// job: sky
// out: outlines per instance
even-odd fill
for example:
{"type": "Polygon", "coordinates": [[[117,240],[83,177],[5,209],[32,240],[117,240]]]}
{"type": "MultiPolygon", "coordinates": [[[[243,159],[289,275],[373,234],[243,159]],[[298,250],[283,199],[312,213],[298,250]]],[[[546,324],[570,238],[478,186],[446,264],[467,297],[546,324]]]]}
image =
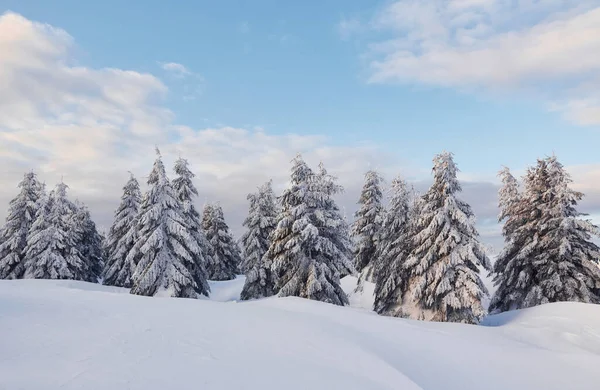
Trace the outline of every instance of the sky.
{"type": "MultiPolygon", "coordinates": [[[[444,150],[454,152],[464,190],[462,195],[476,211],[482,240],[497,249],[502,245],[497,220],[497,170],[507,165],[519,176],[539,158],[555,153],[573,176],[573,187],[587,194],[580,208],[600,222],[600,13],[600,0],[423,0],[375,1],[345,0],[286,2],[273,0],[239,1],[146,1],[0,0],[0,179],[0,206],[15,196],[22,173],[33,168],[51,187],[63,177],[73,196],[88,204],[99,226],[108,227],[130,170],[143,182],[151,168],[155,145],[160,148],[168,166],[180,155],[190,160],[200,193],[198,203],[220,201],[234,233],[239,234],[247,207],[246,194],[271,177],[278,192],[284,188],[292,157],[299,152],[314,166],[321,160],[347,190],[338,200],[351,220],[365,171],[377,168],[389,182],[398,174],[424,192],[430,182],[432,156],[444,150]]],[[[0,217],[5,218],[5,207],[0,207],[0,217]]]]}

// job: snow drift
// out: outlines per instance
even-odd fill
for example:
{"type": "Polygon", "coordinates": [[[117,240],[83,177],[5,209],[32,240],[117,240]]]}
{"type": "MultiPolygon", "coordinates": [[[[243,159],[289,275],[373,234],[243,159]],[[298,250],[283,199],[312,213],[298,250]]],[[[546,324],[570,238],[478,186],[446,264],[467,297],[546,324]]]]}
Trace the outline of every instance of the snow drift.
{"type": "MultiPolygon", "coordinates": [[[[242,302],[140,297],[127,294],[127,290],[82,282],[38,280],[0,281],[0,389],[95,389],[181,389],[497,389],[597,389],[600,385],[600,306],[572,303],[552,304],[485,318],[482,326],[420,322],[378,316],[361,308],[341,307],[295,298],[274,298],[249,302],[242,302]]],[[[229,282],[212,284],[213,295],[221,300],[238,297],[244,278],[229,282]]],[[[360,306],[368,305],[364,297],[350,297],[351,302],[360,306]]],[[[345,289],[352,288],[352,282],[345,280],[345,289]]]]}

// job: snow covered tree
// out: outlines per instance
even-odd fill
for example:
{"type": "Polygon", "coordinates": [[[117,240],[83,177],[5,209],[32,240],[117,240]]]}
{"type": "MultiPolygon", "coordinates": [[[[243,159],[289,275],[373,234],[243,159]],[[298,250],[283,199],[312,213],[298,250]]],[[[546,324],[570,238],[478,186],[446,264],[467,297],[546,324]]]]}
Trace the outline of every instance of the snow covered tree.
{"type": "Polygon", "coordinates": [[[382,222],[383,208],[381,201],[383,196],[381,188],[382,178],[377,172],[370,170],[365,175],[365,182],[358,203],[360,207],[355,214],[355,221],[352,227],[351,235],[354,240],[355,247],[354,254],[354,265],[357,271],[364,274],[363,278],[368,281],[372,281],[373,265],[375,259],[380,231],[382,222]]]}
{"type": "Polygon", "coordinates": [[[518,205],[520,201],[519,186],[518,182],[507,167],[504,167],[498,174],[502,182],[502,186],[499,191],[499,203],[500,213],[498,217],[498,222],[507,221],[504,225],[503,230],[504,237],[509,237],[514,229],[515,218],[511,218],[514,210],[518,205]]]}
{"type": "Polygon", "coordinates": [[[247,216],[243,223],[246,230],[241,239],[243,251],[243,261],[241,265],[241,270],[246,273],[259,263],[268,249],[269,245],[269,238],[276,225],[277,211],[275,201],[275,196],[272,189],[272,182],[270,181],[260,186],[257,193],[248,194],[247,199],[249,202],[249,211],[247,216]]]}
{"type": "Polygon", "coordinates": [[[600,255],[600,249],[591,240],[592,235],[600,236],[600,230],[589,221],[581,218],[582,214],[576,211],[577,203],[583,198],[583,194],[570,189],[571,178],[554,156],[539,160],[536,167],[529,168],[524,178],[524,188],[519,201],[511,204],[501,215],[507,217],[504,230],[506,243],[505,247],[494,264],[495,283],[497,289],[490,303],[490,311],[498,312],[529,307],[551,302],[570,301],[600,303],[600,270],[596,263],[600,255]]]}
{"type": "Polygon", "coordinates": [[[321,206],[323,215],[323,222],[320,228],[321,235],[329,239],[337,251],[336,255],[337,259],[332,265],[336,268],[341,278],[356,273],[352,260],[352,242],[350,236],[350,229],[346,220],[342,214],[333,197],[344,192],[343,186],[336,183],[337,178],[328,173],[322,162],[318,165],[319,171],[315,176],[316,184],[323,193],[323,201],[321,206]]]}
{"type": "Polygon", "coordinates": [[[410,209],[411,194],[405,181],[398,177],[392,181],[390,191],[390,199],[387,211],[384,216],[374,270],[375,288],[374,310],[379,314],[395,316],[402,316],[401,309],[403,295],[408,279],[404,266],[404,262],[411,251],[410,223],[412,218],[416,219],[418,216],[411,213],[419,208],[410,209]]]}
{"type": "Polygon", "coordinates": [[[36,174],[32,172],[28,172],[24,176],[23,180],[19,183],[20,192],[10,203],[5,225],[0,230],[0,279],[12,279],[21,278],[23,271],[23,266],[22,262],[24,255],[24,250],[26,246],[28,233],[35,219],[37,211],[40,206],[40,202],[44,196],[43,186],[37,179],[36,174]]]}
{"type": "Polygon", "coordinates": [[[127,261],[127,256],[135,244],[136,234],[137,218],[141,200],[141,194],[139,184],[136,178],[131,174],[129,180],[123,188],[123,194],[121,198],[121,202],[114,214],[114,221],[107,236],[105,245],[106,255],[106,263],[104,269],[104,273],[103,284],[107,285],[131,288],[131,280],[136,264],[127,261]]]}
{"type": "Polygon", "coordinates": [[[105,261],[103,247],[103,242],[102,237],[98,231],[96,225],[92,219],[88,208],[83,203],[75,202],[73,214],[74,222],[74,228],[78,234],[79,239],[76,242],[76,246],[82,257],[90,267],[90,271],[94,274],[94,278],[96,281],[101,277],[105,261]]]}
{"type": "Polygon", "coordinates": [[[173,181],[173,187],[183,210],[183,214],[186,220],[191,235],[200,249],[200,253],[194,255],[194,261],[191,265],[190,271],[197,285],[204,294],[208,296],[210,289],[207,279],[208,278],[207,265],[212,263],[212,249],[202,229],[200,215],[194,205],[194,199],[198,196],[198,192],[192,181],[194,174],[190,171],[187,160],[182,158],[178,158],[175,163],[174,170],[177,176],[173,181]]]}
{"type": "Polygon", "coordinates": [[[291,177],[291,186],[285,190],[281,198],[281,210],[278,220],[278,225],[273,233],[271,246],[265,256],[273,262],[272,269],[275,275],[276,287],[279,297],[294,296],[341,305],[348,304],[348,298],[340,286],[339,270],[345,268],[342,263],[345,256],[330,238],[323,233],[328,222],[323,211],[328,197],[320,180],[305,163],[301,156],[297,155],[293,162],[291,177]]]}
{"type": "Polygon", "coordinates": [[[258,193],[253,194],[249,194],[247,198],[250,202],[249,213],[243,224],[247,229],[241,239],[243,248],[244,258],[242,269],[246,274],[246,280],[241,295],[242,300],[262,298],[270,296],[274,294],[274,280],[271,274],[271,262],[264,256],[268,249],[270,244],[270,237],[276,225],[276,220],[277,216],[276,212],[275,197],[272,189],[271,180],[260,187],[258,193]]]}
{"type": "Polygon", "coordinates": [[[137,263],[132,279],[132,294],[148,296],[163,296],[196,298],[198,294],[206,294],[202,287],[197,285],[189,269],[193,267],[194,259],[201,251],[189,230],[182,208],[168,179],[159,151],[157,149],[157,157],[153,169],[148,178],[149,189],[143,198],[139,213],[136,242],[134,246],[128,255],[127,261],[137,263]]]}
{"type": "Polygon", "coordinates": [[[225,221],[223,211],[220,205],[212,205],[208,204],[204,207],[202,226],[207,238],[211,245],[213,250],[213,261],[207,268],[209,279],[219,281],[235,279],[241,262],[241,252],[237,244],[232,236],[229,232],[229,228],[225,221]]]}
{"type": "Polygon", "coordinates": [[[477,323],[485,313],[481,300],[488,293],[479,276],[479,267],[489,270],[491,265],[478,238],[473,212],[468,204],[456,197],[462,189],[457,179],[457,169],[451,153],[444,152],[435,157],[433,170],[434,182],[428,191],[422,198],[422,206],[413,239],[413,250],[403,265],[410,277],[407,288],[413,303],[417,309],[415,313],[408,313],[410,317],[446,322],[477,323]]]}
{"type": "Polygon", "coordinates": [[[81,234],[75,214],[76,206],[67,197],[66,193],[68,186],[61,181],[43,202],[36,215],[36,219],[31,228],[28,237],[24,260],[24,278],[49,279],[67,279],[97,282],[97,276],[93,264],[85,259],[80,251],[81,234]]]}

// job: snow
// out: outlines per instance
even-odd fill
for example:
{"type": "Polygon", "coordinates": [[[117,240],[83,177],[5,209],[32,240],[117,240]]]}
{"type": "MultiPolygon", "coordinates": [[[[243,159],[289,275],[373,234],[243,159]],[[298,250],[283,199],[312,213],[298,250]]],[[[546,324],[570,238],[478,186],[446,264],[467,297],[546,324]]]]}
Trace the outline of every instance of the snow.
{"type": "MultiPolygon", "coordinates": [[[[0,389],[92,389],[96,390],[111,389],[265,389],[487,389],[597,389],[600,379],[600,306],[575,303],[553,304],[487,317],[481,326],[413,321],[379,316],[367,310],[370,285],[365,285],[365,296],[354,296],[351,301],[356,307],[343,307],[297,298],[272,298],[233,304],[201,299],[153,298],[127,294],[127,289],[104,286],[82,282],[47,280],[1,280],[0,285],[0,389]]],[[[243,284],[243,276],[228,282],[211,282],[212,298],[225,301],[236,299],[243,284]]],[[[352,289],[356,278],[343,279],[344,290],[352,289]]]]}

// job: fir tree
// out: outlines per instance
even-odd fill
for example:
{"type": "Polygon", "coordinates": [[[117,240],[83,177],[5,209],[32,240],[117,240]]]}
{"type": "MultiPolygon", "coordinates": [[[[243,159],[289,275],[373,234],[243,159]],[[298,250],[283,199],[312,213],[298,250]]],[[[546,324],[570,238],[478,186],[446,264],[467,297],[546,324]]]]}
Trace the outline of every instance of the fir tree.
{"type": "Polygon", "coordinates": [[[78,227],[75,211],[77,207],[68,200],[66,193],[68,186],[61,181],[45,200],[36,215],[36,219],[30,230],[25,250],[24,267],[24,277],[40,279],[67,279],[97,282],[97,275],[92,264],[85,259],[79,249],[82,240],[81,231],[78,227]]]}
{"type": "Polygon", "coordinates": [[[323,213],[328,197],[320,181],[302,159],[299,154],[293,161],[291,177],[291,185],[281,196],[281,212],[278,218],[278,225],[273,233],[271,246],[265,256],[273,261],[272,269],[276,279],[276,289],[281,297],[294,296],[341,305],[348,304],[347,296],[340,287],[339,270],[344,268],[343,261],[344,255],[329,237],[322,235],[323,228],[328,222],[323,213]]]}
{"type": "Polygon", "coordinates": [[[99,233],[87,207],[83,203],[75,202],[73,214],[74,222],[74,228],[78,234],[78,238],[76,245],[79,252],[90,268],[90,272],[94,275],[92,279],[97,280],[101,277],[105,261],[103,247],[103,242],[102,237],[99,233]]]}
{"type": "Polygon", "coordinates": [[[173,187],[182,206],[184,216],[190,232],[195,241],[197,246],[201,249],[200,253],[194,255],[194,261],[191,265],[190,271],[195,280],[196,284],[199,288],[199,292],[208,296],[210,289],[208,282],[207,265],[212,263],[212,249],[202,229],[200,215],[194,205],[194,198],[198,197],[198,192],[192,181],[194,175],[189,169],[187,160],[180,158],[175,163],[174,170],[177,176],[173,181],[173,187]]]}
{"type": "Polygon", "coordinates": [[[131,280],[136,264],[127,260],[128,254],[134,246],[136,239],[136,230],[137,220],[141,199],[141,194],[139,184],[136,178],[131,174],[129,180],[123,188],[123,194],[121,198],[121,202],[115,213],[114,221],[107,236],[105,248],[106,252],[106,264],[104,270],[104,275],[103,284],[108,285],[130,288],[132,284],[131,280]]]}
{"type": "Polygon", "coordinates": [[[392,181],[390,191],[390,199],[388,209],[385,214],[382,226],[374,272],[375,286],[374,310],[380,314],[395,316],[402,316],[401,308],[403,295],[408,279],[404,267],[404,263],[411,250],[410,221],[419,217],[411,213],[419,208],[410,209],[411,194],[408,189],[405,181],[398,177],[392,181]]]}
{"type": "Polygon", "coordinates": [[[591,235],[600,235],[600,230],[588,220],[581,219],[582,214],[576,211],[577,203],[583,198],[583,194],[570,189],[571,178],[554,156],[546,159],[538,160],[537,167],[529,168],[524,178],[524,189],[519,201],[509,205],[501,216],[506,218],[504,231],[506,243],[494,266],[496,292],[490,304],[490,311],[498,312],[529,307],[551,302],[570,301],[600,303],[600,270],[595,262],[600,256],[600,249],[591,240],[591,235]]]}
{"type": "Polygon", "coordinates": [[[242,300],[262,298],[270,296],[274,294],[274,281],[270,270],[271,262],[264,256],[268,249],[270,244],[270,237],[276,225],[276,208],[273,191],[271,185],[271,180],[259,188],[258,194],[249,194],[247,198],[250,202],[249,213],[243,224],[247,229],[242,238],[244,260],[242,269],[246,271],[246,280],[241,295],[242,300]]]}
{"type": "Polygon", "coordinates": [[[352,262],[352,242],[350,238],[350,229],[346,221],[333,197],[344,192],[343,186],[336,183],[337,178],[329,174],[321,161],[319,165],[319,172],[315,177],[316,185],[320,187],[324,197],[322,207],[323,219],[323,223],[320,230],[322,235],[329,239],[333,245],[337,250],[337,261],[333,262],[341,278],[345,276],[355,274],[356,271],[352,262]]]}
{"type": "Polygon", "coordinates": [[[503,227],[503,233],[505,237],[509,237],[514,229],[514,225],[516,221],[512,216],[512,213],[518,205],[520,201],[519,186],[518,182],[507,167],[504,167],[498,174],[503,184],[499,191],[499,203],[500,213],[498,217],[498,222],[507,221],[503,227]]]}
{"type": "Polygon", "coordinates": [[[377,172],[370,170],[365,175],[365,182],[358,203],[360,207],[355,214],[355,220],[351,231],[355,246],[354,257],[354,265],[357,271],[364,274],[363,278],[368,281],[372,281],[373,263],[375,259],[380,231],[382,222],[383,208],[381,201],[383,195],[381,189],[382,178],[377,172]]]}
{"type": "Polygon", "coordinates": [[[132,279],[133,285],[131,294],[150,296],[158,295],[163,296],[195,298],[202,292],[200,287],[196,285],[194,278],[189,269],[193,267],[194,258],[199,254],[201,250],[190,233],[181,206],[167,177],[159,151],[157,150],[158,155],[148,179],[149,189],[143,198],[139,214],[136,242],[128,256],[127,261],[138,263],[132,279]]]}
{"type": "Polygon", "coordinates": [[[480,300],[488,293],[479,276],[479,266],[490,270],[490,263],[478,238],[473,214],[469,205],[456,197],[462,189],[456,177],[458,170],[453,160],[452,153],[445,153],[435,156],[433,169],[434,181],[430,189],[423,197],[419,218],[416,222],[416,233],[414,237],[413,250],[404,265],[410,276],[408,287],[412,300],[411,304],[416,304],[417,313],[410,313],[412,317],[423,318],[435,321],[473,323],[477,323],[485,313],[480,300]]]}
{"type": "Polygon", "coordinates": [[[209,279],[219,281],[235,279],[241,262],[241,253],[239,247],[232,236],[229,232],[229,228],[224,219],[223,211],[220,205],[206,205],[203,212],[203,217],[202,226],[207,238],[211,245],[213,250],[213,262],[207,268],[209,279]]]}
{"type": "Polygon", "coordinates": [[[28,172],[24,176],[23,180],[19,183],[20,193],[10,203],[5,225],[0,231],[0,279],[14,279],[22,277],[23,271],[23,266],[22,262],[24,255],[24,250],[26,246],[28,233],[34,221],[37,211],[40,206],[40,202],[44,196],[42,184],[37,179],[36,174],[32,172],[28,172]]]}

